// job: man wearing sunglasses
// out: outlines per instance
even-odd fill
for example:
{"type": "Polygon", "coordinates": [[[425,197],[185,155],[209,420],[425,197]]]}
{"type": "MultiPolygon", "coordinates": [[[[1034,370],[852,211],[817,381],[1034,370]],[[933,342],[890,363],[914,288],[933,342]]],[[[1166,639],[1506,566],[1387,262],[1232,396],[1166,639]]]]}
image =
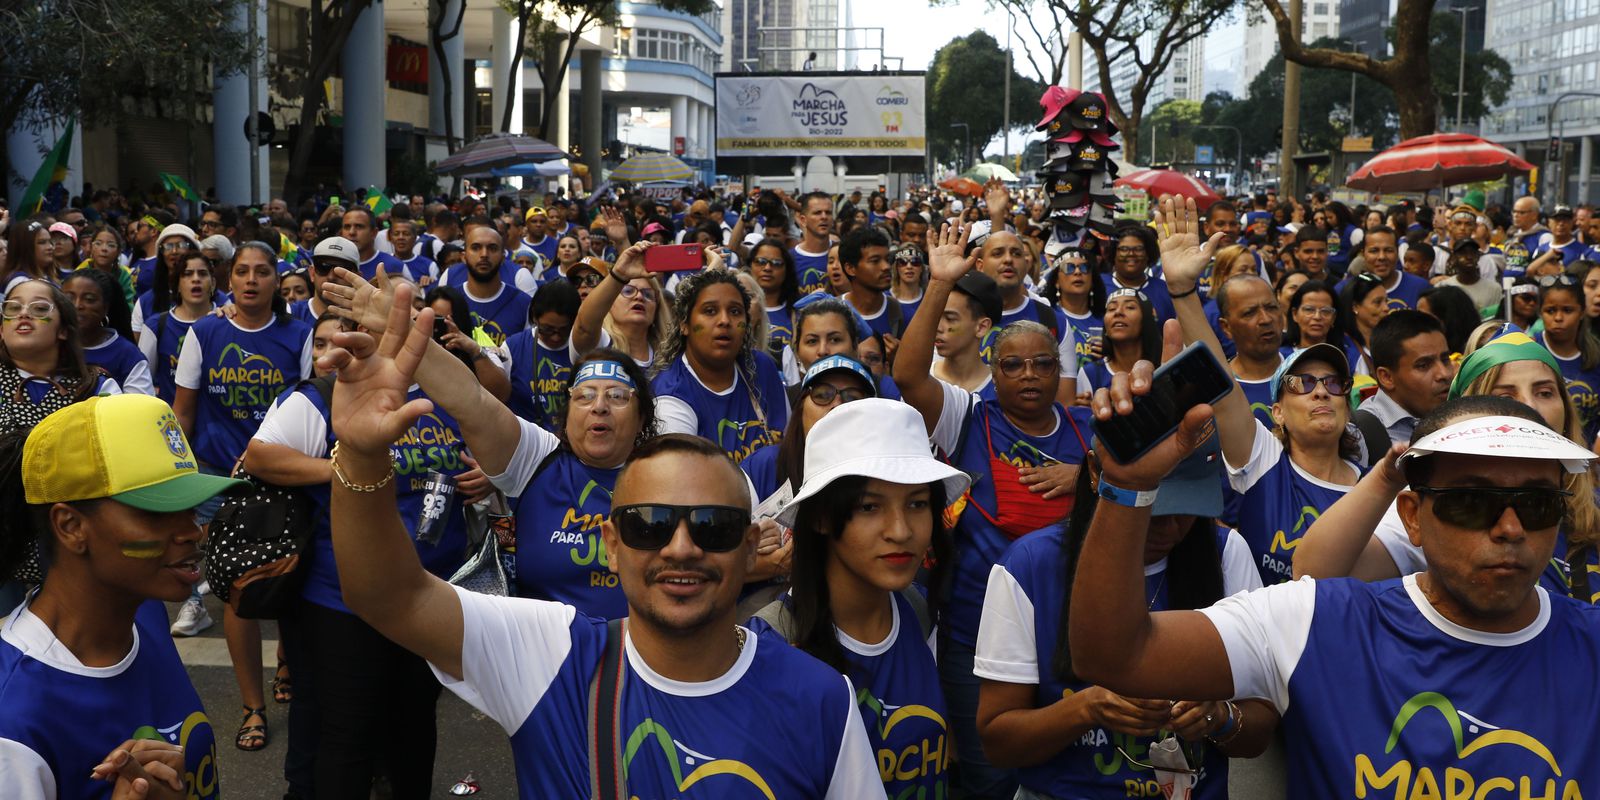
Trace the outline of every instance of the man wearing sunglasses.
{"type": "MultiPolygon", "coordinates": [[[[332,535],[346,604],[384,636],[428,660],[442,682],[507,729],[518,768],[519,796],[525,800],[594,796],[593,782],[612,774],[623,797],[882,797],[882,786],[849,680],[772,635],[758,635],[736,624],[738,597],[754,561],[759,528],[752,523],[747,481],[717,446],[695,436],[662,435],[637,448],[615,481],[610,518],[601,525],[605,561],[627,598],[628,616],[614,627],[555,602],[483,595],[459,589],[424,571],[395,507],[390,445],[429,406],[428,401],[405,402],[419,368],[452,370],[443,385],[468,386],[461,367],[430,340],[431,310],[410,321],[411,287],[398,286],[381,342],[364,333],[340,334],[325,364],[340,370],[332,421],[340,446],[332,455],[332,535]],[[619,647],[616,692],[592,713],[588,701],[608,644],[619,647]],[[615,732],[591,739],[591,715],[615,732]],[[703,780],[713,784],[689,794],[687,788],[703,780]]],[[[489,442],[479,456],[489,463],[510,464],[522,442],[489,442]]]]}
{"type": "MultiPolygon", "coordinates": [[[[1235,596],[1202,611],[1149,612],[1141,570],[1151,500],[1161,477],[1206,437],[1208,408],[1194,408],[1174,435],[1131,464],[1102,460],[1100,501],[1078,560],[1070,635],[1072,665],[1080,678],[1138,697],[1265,698],[1283,713],[1288,765],[1301,798],[1423,796],[1427,787],[1448,787],[1433,796],[1489,796],[1497,788],[1507,796],[1581,797],[1581,787],[1600,786],[1600,765],[1592,756],[1600,742],[1593,725],[1572,722],[1600,705],[1593,681],[1533,678],[1586,675],[1600,666],[1600,620],[1572,599],[1545,591],[1536,582],[1555,552],[1569,484],[1596,456],[1540,423],[1538,415],[1510,399],[1485,396],[1448,402],[1424,420],[1399,464],[1411,488],[1399,494],[1398,509],[1410,540],[1426,553],[1426,571],[1372,584],[1349,579],[1299,580],[1235,596]]],[[[1153,367],[1143,363],[1094,398],[1095,417],[1108,420],[1146,390],[1153,367]]]]}

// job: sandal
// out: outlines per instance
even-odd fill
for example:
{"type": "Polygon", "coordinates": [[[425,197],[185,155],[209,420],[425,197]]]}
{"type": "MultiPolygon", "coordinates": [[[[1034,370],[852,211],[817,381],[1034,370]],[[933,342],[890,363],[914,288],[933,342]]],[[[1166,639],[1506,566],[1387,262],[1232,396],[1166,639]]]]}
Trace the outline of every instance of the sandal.
{"type": "Polygon", "coordinates": [[[262,750],[267,744],[268,723],[265,714],[265,707],[255,708],[243,706],[245,713],[236,736],[236,747],[243,751],[250,752],[262,750]],[[255,725],[248,724],[253,717],[261,720],[261,724],[255,725]]]}
{"type": "Polygon", "coordinates": [[[291,702],[293,694],[292,683],[292,677],[286,664],[279,662],[276,668],[274,677],[271,683],[272,693],[274,702],[278,704],[286,704],[291,702]]]}

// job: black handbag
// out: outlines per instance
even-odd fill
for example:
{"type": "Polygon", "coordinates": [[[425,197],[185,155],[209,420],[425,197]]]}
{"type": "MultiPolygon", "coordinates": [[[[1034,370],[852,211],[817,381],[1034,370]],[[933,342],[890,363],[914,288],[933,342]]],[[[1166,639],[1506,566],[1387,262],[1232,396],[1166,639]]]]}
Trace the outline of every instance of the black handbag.
{"type": "MultiPolygon", "coordinates": [[[[214,595],[231,606],[238,617],[250,619],[279,619],[292,614],[299,601],[304,580],[303,558],[314,536],[316,505],[301,488],[276,486],[246,472],[241,459],[232,476],[249,482],[251,489],[227,496],[210,524],[208,551],[208,575],[214,595]]],[[[317,390],[326,407],[332,395],[332,378],[319,378],[308,382],[317,390]]]]}

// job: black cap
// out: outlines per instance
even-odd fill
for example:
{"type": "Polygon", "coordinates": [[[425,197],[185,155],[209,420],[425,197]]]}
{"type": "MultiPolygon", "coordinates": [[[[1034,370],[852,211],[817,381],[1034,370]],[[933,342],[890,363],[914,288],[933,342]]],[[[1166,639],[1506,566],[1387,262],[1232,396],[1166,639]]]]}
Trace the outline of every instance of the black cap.
{"type": "Polygon", "coordinates": [[[986,274],[975,270],[969,272],[957,281],[954,289],[976,300],[986,315],[995,326],[999,325],[1003,315],[1003,302],[996,282],[986,274]]]}
{"type": "Polygon", "coordinates": [[[1570,206],[1562,205],[1556,205],[1550,214],[1550,218],[1571,218],[1575,217],[1575,212],[1570,206]]]}
{"type": "Polygon", "coordinates": [[[1481,251],[1481,245],[1475,240],[1471,238],[1467,238],[1453,244],[1451,250],[1452,253],[1460,253],[1467,250],[1481,251]]]}
{"type": "Polygon", "coordinates": [[[1100,129],[1106,124],[1108,115],[1106,102],[1100,94],[1091,92],[1083,92],[1067,105],[1066,113],[1073,128],[1082,129],[1100,129]]]}

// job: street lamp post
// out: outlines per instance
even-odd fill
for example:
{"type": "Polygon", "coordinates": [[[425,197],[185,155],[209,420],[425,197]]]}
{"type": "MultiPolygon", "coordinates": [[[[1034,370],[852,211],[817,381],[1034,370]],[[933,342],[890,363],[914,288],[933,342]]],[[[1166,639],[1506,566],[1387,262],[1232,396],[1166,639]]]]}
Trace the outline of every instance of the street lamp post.
{"type": "MultiPolygon", "coordinates": [[[[966,162],[970,157],[970,128],[969,123],[959,122],[957,123],[951,123],[950,127],[954,128],[958,127],[963,129],[964,133],[964,148],[961,158],[958,162],[958,167],[962,167],[966,166],[966,162]]],[[[965,171],[963,169],[958,171],[965,171]]]]}
{"type": "Polygon", "coordinates": [[[1464,131],[1463,114],[1464,92],[1465,59],[1467,47],[1467,22],[1469,14],[1478,7],[1461,7],[1449,9],[1452,13],[1461,13],[1461,29],[1459,45],[1458,84],[1456,112],[1456,122],[1457,132],[1464,131]]]}
{"type": "MultiPolygon", "coordinates": [[[[1552,148],[1546,152],[1547,171],[1544,180],[1546,200],[1552,204],[1560,202],[1565,194],[1565,184],[1566,180],[1564,158],[1560,150],[1552,148]],[[1560,183],[1556,183],[1558,174],[1560,183]]],[[[1559,140],[1564,140],[1564,118],[1560,120],[1559,136],[1556,127],[1556,117],[1560,104],[1566,100],[1573,97],[1600,98],[1600,93],[1581,91],[1569,91],[1558,96],[1548,107],[1546,116],[1547,124],[1546,140],[1553,143],[1559,140]]]]}

